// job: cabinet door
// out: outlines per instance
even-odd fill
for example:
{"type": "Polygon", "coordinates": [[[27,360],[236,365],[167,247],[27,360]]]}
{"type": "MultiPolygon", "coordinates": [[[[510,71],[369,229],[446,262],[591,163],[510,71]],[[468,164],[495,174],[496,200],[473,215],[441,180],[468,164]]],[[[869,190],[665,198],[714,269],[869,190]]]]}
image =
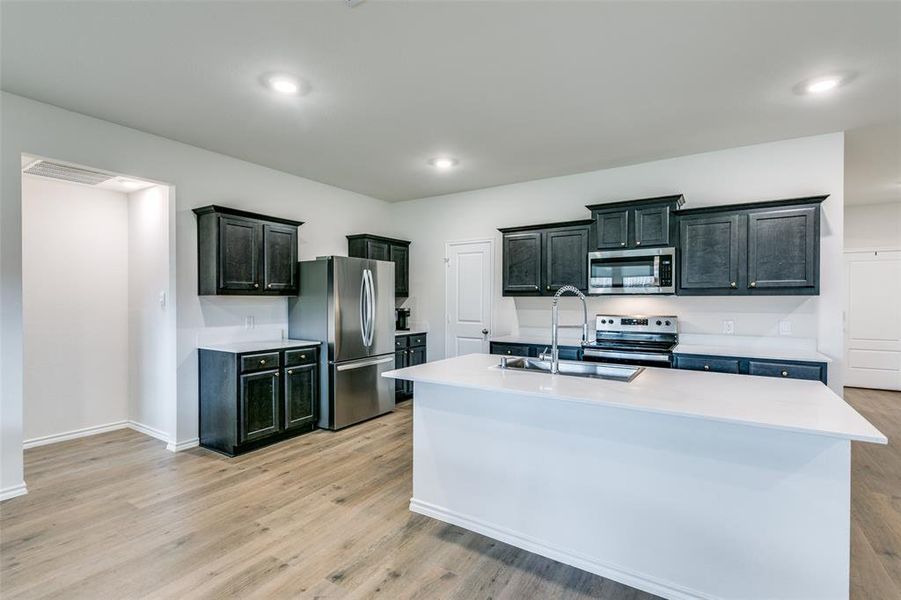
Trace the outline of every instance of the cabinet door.
{"type": "Polygon", "coordinates": [[[545,252],[544,281],[545,292],[554,293],[561,287],[568,284],[573,285],[582,291],[587,290],[588,278],[588,265],[589,227],[582,226],[547,230],[545,234],[544,245],[545,252]]]}
{"type": "MultiPolygon", "coordinates": [[[[395,368],[398,369],[409,366],[409,357],[408,350],[403,350],[395,351],[395,368]]],[[[407,388],[407,381],[396,379],[395,382],[395,387],[396,399],[400,400],[405,396],[407,388]]]]}
{"type": "Polygon", "coordinates": [[[241,394],[240,398],[241,416],[240,420],[241,428],[240,442],[246,442],[265,437],[279,431],[278,390],[279,370],[247,374],[241,376],[241,394]]]}
{"type": "Polygon", "coordinates": [[[668,246],[670,243],[670,206],[658,206],[656,207],[636,208],[634,212],[635,230],[635,247],[668,246]]]}
{"type": "Polygon", "coordinates": [[[238,217],[228,217],[224,216],[219,218],[219,288],[225,290],[254,290],[260,288],[259,264],[260,260],[259,254],[261,231],[261,224],[255,221],[238,217]]]}
{"type": "Polygon", "coordinates": [[[389,243],[381,240],[367,240],[368,259],[388,261],[390,253],[389,248],[389,243]]]}
{"type": "Polygon", "coordinates": [[[596,245],[597,249],[605,249],[624,248],[628,246],[629,209],[618,209],[616,210],[598,212],[595,213],[596,245]]]}
{"type": "Polygon", "coordinates": [[[265,289],[269,291],[291,291],[297,289],[297,228],[283,225],[263,224],[263,269],[265,289]]]}
{"type": "Polygon", "coordinates": [[[738,286],[740,260],[739,227],[739,217],[736,213],[710,216],[684,217],[680,220],[681,267],[680,272],[680,289],[693,290],[709,290],[713,293],[724,291],[735,290],[738,286]]]}
{"type": "Polygon", "coordinates": [[[318,363],[296,366],[285,369],[284,394],[285,418],[285,429],[290,429],[310,424],[314,419],[316,403],[318,392],[318,363]]]}
{"type": "Polygon", "coordinates": [[[414,366],[423,364],[427,362],[426,358],[427,354],[426,351],[426,347],[422,346],[410,348],[409,353],[409,366],[414,366]]]}
{"type": "Polygon", "coordinates": [[[748,289],[797,287],[815,287],[818,275],[818,245],[816,221],[818,206],[809,206],[801,208],[752,212],[748,216],[748,289]]]}
{"type": "Polygon", "coordinates": [[[541,245],[542,235],[540,231],[504,234],[503,241],[503,294],[520,295],[524,294],[539,295],[541,290],[541,245]]]}
{"type": "Polygon", "coordinates": [[[389,251],[390,260],[395,264],[395,293],[397,297],[407,297],[409,294],[409,249],[406,245],[400,244],[391,244],[389,251]]]}

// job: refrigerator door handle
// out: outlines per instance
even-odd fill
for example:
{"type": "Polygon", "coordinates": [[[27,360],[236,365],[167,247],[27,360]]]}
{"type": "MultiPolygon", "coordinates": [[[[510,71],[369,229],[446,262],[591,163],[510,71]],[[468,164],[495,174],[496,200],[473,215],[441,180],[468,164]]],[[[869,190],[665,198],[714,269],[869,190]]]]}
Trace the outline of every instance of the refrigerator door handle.
{"type": "Polygon", "coordinates": [[[375,326],[376,302],[377,302],[375,286],[371,269],[366,269],[368,279],[369,297],[369,325],[368,332],[367,347],[371,347],[373,343],[375,326]]]}
{"type": "Polygon", "coordinates": [[[389,356],[384,358],[373,359],[344,364],[336,366],[336,371],[347,371],[390,362],[395,360],[395,356],[389,356]]]}
{"type": "Polygon", "coordinates": [[[364,269],[362,273],[362,279],[360,289],[360,312],[359,316],[360,320],[360,329],[363,347],[367,346],[368,309],[367,306],[368,297],[367,292],[367,283],[366,270],[364,269]]]}

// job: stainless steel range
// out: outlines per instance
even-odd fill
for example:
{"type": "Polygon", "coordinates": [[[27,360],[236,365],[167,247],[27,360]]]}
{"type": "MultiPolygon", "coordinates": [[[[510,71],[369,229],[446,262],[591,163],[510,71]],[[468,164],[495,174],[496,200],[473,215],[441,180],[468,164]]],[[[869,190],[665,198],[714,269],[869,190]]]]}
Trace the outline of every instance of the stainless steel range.
{"type": "Polygon", "coordinates": [[[583,344],[583,359],[589,361],[661,367],[668,368],[672,366],[672,351],[678,343],[678,319],[674,316],[602,315],[596,315],[596,335],[594,341],[583,344]]]}

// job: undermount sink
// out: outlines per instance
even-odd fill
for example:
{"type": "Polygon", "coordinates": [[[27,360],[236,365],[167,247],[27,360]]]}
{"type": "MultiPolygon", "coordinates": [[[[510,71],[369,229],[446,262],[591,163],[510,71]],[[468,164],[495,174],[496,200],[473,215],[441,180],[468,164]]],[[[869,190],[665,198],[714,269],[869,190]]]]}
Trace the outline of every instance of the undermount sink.
{"type": "MultiPolygon", "coordinates": [[[[576,361],[560,360],[558,374],[562,375],[580,377],[601,379],[628,382],[632,381],[645,368],[639,366],[619,365],[576,361]]],[[[503,357],[499,366],[504,369],[545,372],[550,374],[552,363],[548,360],[522,357],[512,358],[503,357]]]]}

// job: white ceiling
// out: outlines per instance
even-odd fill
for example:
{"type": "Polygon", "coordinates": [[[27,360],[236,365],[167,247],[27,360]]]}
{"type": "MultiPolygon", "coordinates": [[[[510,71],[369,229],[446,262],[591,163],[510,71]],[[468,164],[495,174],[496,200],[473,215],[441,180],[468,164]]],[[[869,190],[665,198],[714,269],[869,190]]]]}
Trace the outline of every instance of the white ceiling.
{"type": "Polygon", "coordinates": [[[858,204],[901,198],[901,126],[901,2],[726,2],[366,2],[351,10],[340,0],[316,2],[2,2],[2,88],[6,91],[387,200],[401,200],[603,168],[698,152],[848,129],[847,199],[858,204]],[[855,81],[827,97],[797,96],[791,90],[800,80],[838,70],[858,72],[855,81]],[[275,97],[259,84],[260,75],[273,71],[295,72],[309,82],[312,91],[303,98],[275,97]],[[440,153],[456,156],[462,163],[449,173],[438,173],[425,162],[440,153]]]}

